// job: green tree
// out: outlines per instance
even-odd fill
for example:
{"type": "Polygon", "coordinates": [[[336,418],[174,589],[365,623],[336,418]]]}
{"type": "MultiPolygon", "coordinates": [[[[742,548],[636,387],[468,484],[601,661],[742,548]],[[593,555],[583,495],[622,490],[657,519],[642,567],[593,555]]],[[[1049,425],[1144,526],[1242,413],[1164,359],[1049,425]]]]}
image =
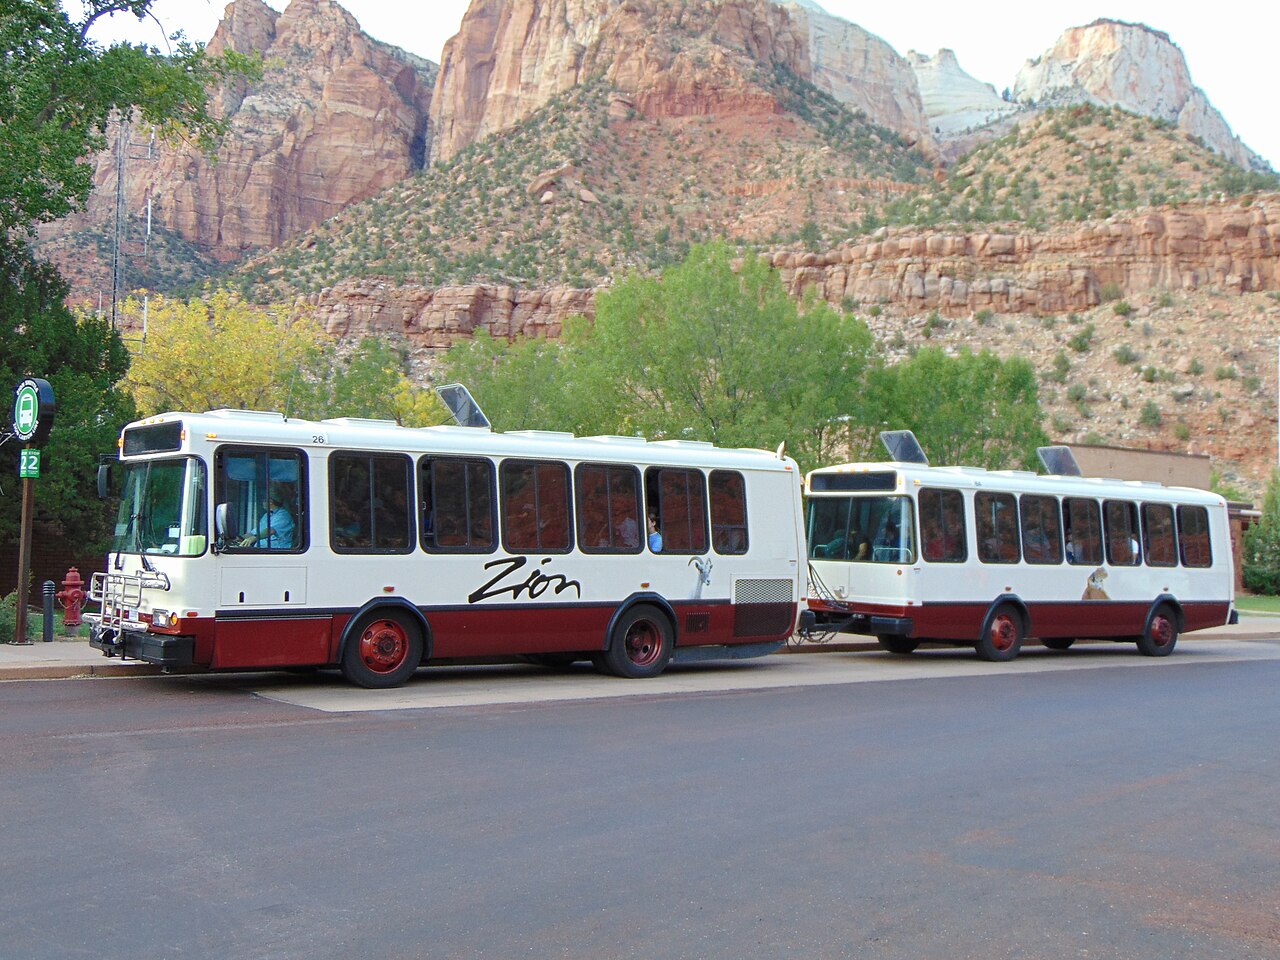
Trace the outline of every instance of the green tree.
{"type": "MultiPolygon", "coordinates": [[[[68,288],[53,268],[35,262],[25,246],[0,234],[0,382],[9,390],[28,375],[46,378],[54,389],[58,407],[53,429],[42,451],[42,473],[37,492],[36,535],[105,546],[107,513],[97,500],[95,474],[98,454],[115,454],[119,429],[135,415],[132,399],[118,385],[128,366],[128,354],[118,335],[101,318],[74,315],[63,303],[68,288]]],[[[0,444],[0,541],[15,542],[20,521],[17,441],[0,444]]]]}
{"type": "Polygon", "coordinates": [[[1280,471],[1273,471],[1266,489],[1261,517],[1245,531],[1243,547],[1243,580],[1246,588],[1257,593],[1268,595],[1280,595],[1280,471]]]}
{"type": "MultiPolygon", "coordinates": [[[[281,309],[250,304],[224,289],[186,301],[156,297],[150,301],[147,342],[129,370],[126,385],[144,416],[167,411],[201,411],[226,407],[269,410],[312,419],[343,416],[394,419],[409,426],[425,426],[443,422],[449,417],[441,404],[407,380],[404,356],[384,340],[365,338],[354,349],[342,350],[312,319],[281,309]]],[[[121,308],[126,321],[140,326],[142,304],[130,299],[121,308]]]]}
{"type": "Polygon", "coordinates": [[[598,297],[594,324],[581,319],[569,322],[563,344],[535,342],[509,347],[486,338],[453,349],[447,359],[448,376],[466,382],[499,430],[527,426],[587,433],[637,434],[652,438],[708,440],[719,445],[772,448],[785,441],[800,463],[811,467],[843,455],[852,423],[865,423],[867,374],[878,363],[873,337],[864,323],[812,298],[799,304],[789,296],[776,271],[753,254],[736,264],[729,246],[719,243],[694,247],[686,259],[657,278],[632,274],[598,297]]]}
{"type": "Polygon", "coordinates": [[[578,381],[572,368],[576,358],[574,352],[564,341],[530,338],[511,343],[493,338],[485,329],[479,329],[472,341],[455,344],[446,354],[444,380],[465,384],[497,430],[543,429],[589,431],[591,427],[578,407],[576,385],[578,381]]]}
{"type": "Polygon", "coordinates": [[[884,368],[874,378],[872,387],[881,405],[879,419],[890,429],[912,429],[933,464],[1033,469],[1039,466],[1034,449],[1050,442],[1041,425],[1043,421],[1034,367],[1022,358],[1003,360],[987,350],[975,354],[965,349],[953,358],[937,348],[926,348],[896,366],[884,368]]]}
{"type": "Polygon", "coordinates": [[[104,133],[111,116],[137,110],[143,122],[157,127],[163,135],[185,139],[208,149],[226,126],[211,110],[208,91],[229,77],[260,77],[260,63],[231,50],[217,57],[177,36],[169,56],[143,46],[116,44],[105,49],[88,37],[92,26],[102,17],[118,14],[148,17],[153,0],[84,0],[84,19],[71,21],[57,0],[5,0],[0,9],[0,152],[0,232],[29,229],[31,225],[60,218],[82,206],[92,186],[93,166],[86,160],[105,145],[104,133]]]}

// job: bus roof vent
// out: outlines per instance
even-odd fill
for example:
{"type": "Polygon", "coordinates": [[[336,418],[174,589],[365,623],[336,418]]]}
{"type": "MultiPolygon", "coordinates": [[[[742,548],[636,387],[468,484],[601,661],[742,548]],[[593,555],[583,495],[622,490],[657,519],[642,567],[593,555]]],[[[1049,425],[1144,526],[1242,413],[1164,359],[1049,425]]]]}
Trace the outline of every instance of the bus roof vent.
{"type": "Polygon", "coordinates": [[[930,461],[912,431],[908,430],[897,430],[880,432],[880,438],[894,462],[916,464],[928,466],[930,461]]]}
{"type": "Polygon", "coordinates": [[[612,435],[597,435],[584,438],[591,441],[601,443],[624,444],[647,444],[648,442],[646,438],[638,436],[612,435]]]}
{"type": "Polygon", "coordinates": [[[492,427],[490,422],[464,385],[455,383],[436,387],[436,393],[450,411],[459,426],[488,429],[492,427]]]}
{"type": "Polygon", "coordinates": [[[370,428],[374,427],[381,428],[398,426],[397,422],[393,420],[351,417],[325,418],[321,423],[343,426],[370,428]]]}
{"type": "Polygon", "coordinates": [[[714,448],[714,444],[708,441],[684,440],[673,439],[669,440],[653,441],[657,445],[661,445],[681,448],[696,449],[705,449],[714,448]]]}
{"type": "Polygon", "coordinates": [[[206,415],[227,418],[270,420],[278,422],[283,422],[285,418],[283,414],[277,412],[227,408],[208,411],[206,415]]]}
{"type": "Polygon", "coordinates": [[[1064,445],[1037,447],[1037,454],[1048,473],[1052,475],[1081,477],[1083,473],[1070,448],[1064,445]]]}
{"type": "Polygon", "coordinates": [[[529,430],[505,431],[503,435],[516,437],[560,439],[573,438],[573,434],[569,432],[538,430],[529,430]]]}

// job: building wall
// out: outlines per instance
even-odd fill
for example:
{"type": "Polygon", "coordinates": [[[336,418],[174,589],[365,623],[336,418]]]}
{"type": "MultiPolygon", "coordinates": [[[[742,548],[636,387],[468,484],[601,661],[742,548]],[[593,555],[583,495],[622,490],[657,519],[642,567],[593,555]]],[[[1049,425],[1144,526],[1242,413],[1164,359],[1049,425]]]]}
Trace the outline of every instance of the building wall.
{"type": "Polygon", "coordinates": [[[1185,454],[1096,445],[1071,445],[1071,450],[1085,476],[1105,477],[1126,480],[1142,480],[1159,482],[1168,486],[1184,486],[1207,490],[1211,488],[1211,461],[1209,455],[1185,454]]]}

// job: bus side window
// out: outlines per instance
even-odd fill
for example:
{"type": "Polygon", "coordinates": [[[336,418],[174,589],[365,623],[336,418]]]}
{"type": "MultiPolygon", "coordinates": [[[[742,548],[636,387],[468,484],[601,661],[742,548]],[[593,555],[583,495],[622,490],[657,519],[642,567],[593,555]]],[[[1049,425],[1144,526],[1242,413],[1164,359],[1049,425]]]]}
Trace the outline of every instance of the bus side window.
{"type": "Polygon", "coordinates": [[[704,477],[700,470],[663,467],[648,469],[645,477],[647,512],[658,516],[663,553],[704,553],[708,543],[706,493],[704,477]]]}
{"type": "Polygon", "coordinates": [[[494,508],[495,497],[493,464],[489,460],[451,457],[426,457],[419,462],[419,478],[420,496],[419,521],[423,548],[432,552],[489,553],[496,548],[494,508]]]}
{"type": "Polygon", "coordinates": [[[978,558],[985,563],[1017,563],[1020,558],[1018,526],[1016,501],[1013,494],[984,492],[975,493],[975,506],[978,558]]]}
{"type": "Polygon", "coordinates": [[[1075,565],[1097,566],[1103,562],[1100,513],[1097,501],[1086,498],[1066,498],[1063,504],[1066,520],[1067,536],[1066,553],[1068,562],[1075,565]]]}
{"type": "Polygon", "coordinates": [[[576,492],[579,548],[585,553],[638,553],[641,549],[642,524],[639,506],[639,473],[631,466],[599,464],[580,464],[576,469],[576,492]]]}
{"type": "Polygon", "coordinates": [[[510,552],[568,552],[571,546],[569,470],[563,462],[506,460],[500,466],[501,504],[504,547],[510,552]]]}
{"type": "Polygon", "coordinates": [[[744,478],[740,473],[720,470],[711,472],[709,481],[712,543],[717,554],[738,555],[747,553],[747,512],[744,478]]]}
{"type": "Polygon", "coordinates": [[[1115,566],[1134,566],[1141,562],[1138,533],[1137,505],[1129,501],[1107,500],[1104,504],[1104,523],[1106,535],[1106,549],[1108,563],[1115,566]]]}
{"type": "Polygon", "coordinates": [[[1212,566],[1212,556],[1208,516],[1206,507],[1182,505],[1177,508],[1178,535],[1182,564],[1187,567],[1206,568],[1212,566]]]}
{"type": "Polygon", "coordinates": [[[927,562],[963,563],[967,558],[967,543],[962,494],[959,490],[922,489],[918,499],[923,557],[927,562]]]}
{"type": "Polygon", "coordinates": [[[1060,564],[1063,558],[1063,550],[1058,499],[1053,496],[1028,494],[1020,497],[1021,526],[1023,552],[1026,562],[1032,564],[1060,564]]]}
{"type": "Polygon", "coordinates": [[[215,456],[215,501],[219,513],[234,519],[236,537],[223,545],[226,549],[261,550],[300,552],[306,549],[309,539],[305,456],[298,450],[222,447],[215,456]]]}
{"type": "Polygon", "coordinates": [[[1142,507],[1142,520],[1143,548],[1148,566],[1177,566],[1177,551],[1175,543],[1173,508],[1166,504],[1144,503],[1142,507]]]}
{"type": "Polygon", "coordinates": [[[330,503],[331,543],[336,553],[367,552],[372,553],[405,552],[412,549],[409,504],[411,497],[411,461],[406,456],[357,453],[336,453],[330,456],[330,503]]]}

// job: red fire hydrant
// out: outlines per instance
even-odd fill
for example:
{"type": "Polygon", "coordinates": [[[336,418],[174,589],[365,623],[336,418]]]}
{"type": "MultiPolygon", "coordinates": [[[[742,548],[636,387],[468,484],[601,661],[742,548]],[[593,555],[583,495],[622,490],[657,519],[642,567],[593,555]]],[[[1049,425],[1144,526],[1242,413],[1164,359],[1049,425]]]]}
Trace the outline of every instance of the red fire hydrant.
{"type": "Polygon", "coordinates": [[[62,590],[54,594],[65,611],[63,623],[65,627],[78,626],[82,624],[82,608],[87,595],[83,588],[84,582],[78,572],[77,568],[72,567],[62,582],[62,590]]]}

